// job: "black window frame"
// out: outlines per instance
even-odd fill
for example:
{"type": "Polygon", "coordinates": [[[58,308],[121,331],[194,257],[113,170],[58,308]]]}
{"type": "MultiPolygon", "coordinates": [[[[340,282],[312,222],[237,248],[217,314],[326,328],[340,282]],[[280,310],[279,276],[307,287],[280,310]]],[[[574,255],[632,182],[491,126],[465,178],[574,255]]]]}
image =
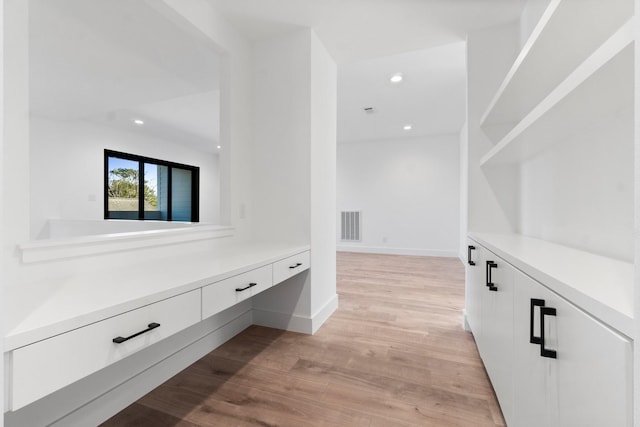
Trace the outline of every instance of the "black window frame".
{"type": "Polygon", "coordinates": [[[172,216],[172,170],[173,168],[191,171],[191,218],[190,222],[199,222],[199,167],[132,154],[108,149],[104,149],[104,219],[109,219],[116,220],[120,219],[125,220],[131,218],[114,218],[109,216],[109,198],[108,194],[109,184],[109,158],[114,157],[126,160],[134,161],[138,163],[138,216],[137,220],[145,220],[144,201],[144,167],[145,163],[154,164],[160,166],[164,166],[168,168],[167,219],[150,218],[146,220],[167,221],[173,221],[172,216]]]}

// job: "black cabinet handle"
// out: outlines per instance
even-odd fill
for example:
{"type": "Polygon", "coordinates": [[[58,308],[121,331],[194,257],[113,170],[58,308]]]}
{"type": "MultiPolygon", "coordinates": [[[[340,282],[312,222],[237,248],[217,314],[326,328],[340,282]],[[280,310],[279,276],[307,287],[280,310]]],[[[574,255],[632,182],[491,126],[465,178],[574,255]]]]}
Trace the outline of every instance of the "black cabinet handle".
{"type": "Polygon", "coordinates": [[[486,286],[490,288],[488,289],[492,291],[497,291],[497,288],[493,282],[492,283],[491,270],[493,268],[497,268],[498,265],[493,261],[486,261],[486,286]]]}
{"type": "Polygon", "coordinates": [[[472,266],[475,266],[476,264],[472,259],[471,251],[476,249],[476,247],[471,245],[469,245],[468,248],[468,264],[472,266]]]}
{"type": "Polygon", "coordinates": [[[153,323],[148,324],[148,328],[144,330],[125,338],[120,336],[117,337],[112,340],[114,343],[119,344],[136,337],[140,335],[150,331],[160,326],[160,324],[155,322],[153,323]]]}
{"type": "Polygon", "coordinates": [[[302,265],[302,263],[297,263],[294,265],[288,267],[291,269],[293,269],[298,267],[302,265]]]}
{"type": "Polygon", "coordinates": [[[257,283],[251,283],[246,286],[247,287],[241,288],[236,288],[235,291],[237,292],[241,292],[246,290],[252,287],[257,286],[257,283]]]}
{"type": "Polygon", "coordinates": [[[549,307],[541,307],[540,310],[541,311],[540,318],[540,335],[541,355],[542,357],[553,358],[553,359],[557,358],[557,352],[554,350],[550,350],[545,348],[545,334],[544,329],[545,331],[544,322],[545,316],[556,316],[556,309],[549,307]]]}
{"type": "Polygon", "coordinates": [[[536,337],[534,334],[534,313],[535,307],[545,307],[545,300],[539,299],[533,299],[533,297],[530,301],[530,343],[535,344],[541,344],[541,337],[536,337]]]}

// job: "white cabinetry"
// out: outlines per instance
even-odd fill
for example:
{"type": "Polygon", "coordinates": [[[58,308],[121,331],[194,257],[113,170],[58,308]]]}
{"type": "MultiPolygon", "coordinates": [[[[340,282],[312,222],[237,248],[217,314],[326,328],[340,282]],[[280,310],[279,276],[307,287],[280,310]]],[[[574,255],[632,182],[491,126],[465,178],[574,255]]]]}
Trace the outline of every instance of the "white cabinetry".
{"type": "Polygon", "coordinates": [[[292,256],[274,263],[273,266],[273,281],[275,285],[309,268],[310,266],[310,252],[306,251],[292,256]]]}
{"type": "Polygon", "coordinates": [[[38,288],[40,292],[49,291],[48,295],[41,295],[42,304],[31,304],[33,297],[26,282],[13,297],[17,304],[23,307],[34,307],[29,316],[12,319],[16,329],[5,340],[7,410],[15,411],[152,345],[263,291],[284,280],[309,268],[309,248],[270,247],[257,245],[237,248],[223,256],[208,254],[200,258],[176,259],[174,265],[153,277],[147,277],[149,270],[144,270],[146,294],[140,291],[140,283],[133,281],[141,272],[132,270],[121,280],[114,280],[110,274],[105,285],[110,286],[110,291],[98,299],[92,292],[102,291],[94,277],[93,288],[88,287],[89,279],[79,274],[73,278],[38,288]],[[81,301],[90,302],[96,308],[89,312],[82,306],[81,301]],[[60,321],[52,322],[52,316],[65,317],[60,321]],[[210,262],[210,255],[219,256],[215,263],[210,262]]]}
{"type": "Polygon", "coordinates": [[[268,265],[221,281],[202,288],[202,311],[203,319],[211,316],[217,313],[257,294],[272,286],[272,266],[268,265]]]}
{"type": "Polygon", "coordinates": [[[101,369],[151,345],[200,321],[200,290],[198,289],[68,332],[15,350],[11,353],[12,368],[11,383],[11,407],[14,411],[50,393],[101,369]]]}
{"type": "Polygon", "coordinates": [[[467,272],[468,276],[467,296],[467,321],[473,333],[480,354],[497,396],[500,402],[503,414],[508,424],[511,419],[513,390],[512,377],[513,353],[513,282],[514,268],[490,251],[471,240],[468,248],[472,264],[468,262],[467,272]]]}
{"type": "Polygon", "coordinates": [[[485,271],[485,255],[482,247],[472,240],[468,240],[468,255],[466,273],[466,321],[474,335],[479,346],[480,337],[482,333],[482,298],[484,294],[485,287],[483,283],[485,271]]]}
{"type": "Polygon", "coordinates": [[[485,272],[485,284],[482,300],[482,344],[479,348],[487,371],[491,379],[496,395],[499,399],[505,420],[509,423],[512,417],[512,408],[513,386],[512,382],[513,358],[513,282],[514,268],[489,251],[486,251],[485,272]]]}
{"type": "Polygon", "coordinates": [[[467,319],[510,426],[628,426],[632,424],[632,339],[636,332],[633,301],[636,252],[633,238],[637,221],[637,173],[634,92],[637,83],[634,71],[637,27],[633,0],[549,0],[535,27],[523,42],[518,44],[522,29],[516,23],[468,34],[468,230],[479,259],[491,255],[513,267],[511,304],[486,295],[478,299],[478,267],[467,266],[467,319]],[[512,310],[512,337],[512,365],[505,368],[512,370],[513,394],[505,401],[501,395],[502,374],[495,374],[497,345],[505,342],[490,336],[498,325],[497,317],[512,310]],[[531,325],[535,336],[540,337],[541,309],[534,304],[531,324],[531,300],[544,300],[550,314],[545,315],[545,346],[557,352],[557,360],[540,356],[541,344],[530,343],[531,325]],[[493,326],[487,312],[495,317],[493,326]]]}
{"type": "MultiPolygon", "coordinates": [[[[568,427],[575,426],[632,426],[632,345],[631,340],[531,277],[480,243],[470,240],[476,265],[467,265],[467,288],[470,296],[467,300],[467,318],[508,425],[513,427],[544,426],[568,427]],[[482,257],[484,265],[477,264],[482,257]]],[[[588,307],[606,314],[596,304],[588,307]]],[[[555,287],[555,278],[547,277],[549,283],[555,287]]],[[[523,264],[522,258],[517,258],[518,268],[523,264]]],[[[533,269],[539,266],[532,262],[533,269]]]]}
{"type": "Polygon", "coordinates": [[[632,426],[632,346],[631,341],[525,275],[517,271],[515,278],[515,324],[514,409],[514,426],[632,426]]]}

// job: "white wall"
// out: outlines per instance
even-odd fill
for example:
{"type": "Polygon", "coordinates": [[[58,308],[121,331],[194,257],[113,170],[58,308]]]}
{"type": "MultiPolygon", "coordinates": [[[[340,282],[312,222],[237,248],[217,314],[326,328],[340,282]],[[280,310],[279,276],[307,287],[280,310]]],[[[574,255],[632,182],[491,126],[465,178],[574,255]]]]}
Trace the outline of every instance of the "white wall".
{"type": "Polygon", "coordinates": [[[259,240],[283,240],[307,245],[310,241],[310,164],[311,106],[310,102],[311,86],[311,50],[309,30],[301,30],[258,42],[254,47],[255,55],[255,115],[253,160],[251,169],[253,173],[253,208],[251,213],[254,219],[254,236],[259,240]]]}
{"type": "MultiPolygon", "coordinates": [[[[118,253],[32,266],[20,265],[16,245],[28,241],[30,236],[30,215],[36,211],[30,208],[30,152],[29,123],[28,1],[12,1],[5,2],[3,36],[8,43],[4,46],[3,69],[4,75],[3,112],[4,125],[2,141],[2,182],[11,182],[11,186],[4,186],[2,196],[2,267],[0,274],[4,296],[10,286],[21,286],[23,281],[36,280],[73,271],[86,272],[108,264],[114,268],[131,262],[131,253],[118,253]]],[[[240,206],[250,199],[251,170],[246,165],[250,158],[253,108],[252,99],[252,73],[251,50],[247,41],[239,35],[209,3],[201,0],[168,0],[147,3],[183,26],[186,31],[203,31],[217,44],[223,57],[221,84],[221,153],[222,222],[236,226],[236,240],[248,239],[251,232],[250,218],[240,216],[240,206]]],[[[140,397],[147,390],[139,387],[140,381],[114,389],[124,375],[90,381],[91,389],[79,387],[69,392],[74,397],[53,395],[30,414],[27,407],[23,413],[26,417],[33,415],[44,421],[36,424],[17,420],[13,425],[47,425],[81,406],[97,395],[102,396],[78,412],[89,417],[82,422],[66,421],[71,425],[96,425],[112,412],[124,408],[131,398],[140,397]],[[115,392],[103,394],[107,389],[115,392]]],[[[162,354],[173,354],[172,359],[195,360],[215,348],[221,342],[208,342],[201,344],[190,334],[176,334],[173,338],[181,342],[167,341],[170,348],[162,354]]],[[[150,368],[145,360],[124,360],[118,372],[144,372],[144,386],[158,385],[170,374],[174,374],[185,366],[182,362],[168,368],[161,364],[150,368]]],[[[171,255],[176,247],[165,246],[137,252],[136,257],[146,260],[161,259],[171,255]]],[[[184,252],[210,250],[214,243],[202,242],[191,245],[181,245],[180,250],[184,252]]],[[[198,335],[202,336],[215,330],[219,326],[202,323],[198,335]]],[[[83,188],[81,197],[86,198],[90,190],[83,188]]],[[[225,319],[224,325],[231,323],[229,319],[225,319]]],[[[59,153],[52,158],[59,159],[59,153]]]]}
{"type": "Polygon", "coordinates": [[[600,122],[586,128],[559,144],[554,145],[523,164],[521,168],[521,187],[519,192],[521,208],[519,229],[522,234],[535,237],[606,256],[632,262],[634,251],[634,189],[632,185],[634,170],[633,111],[626,111],[615,117],[602,118],[600,122]]]}
{"type": "Polygon", "coordinates": [[[468,220],[468,173],[469,163],[468,152],[469,148],[468,139],[468,124],[466,120],[459,134],[460,153],[459,157],[460,171],[460,201],[459,244],[459,256],[463,261],[467,262],[467,242],[468,220]]]}
{"type": "Polygon", "coordinates": [[[362,210],[362,243],[339,242],[338,250],[440,256],[459,256],[460,185],[459,134],[448,134],[435,136],[399,139],[340,143],[338,147],[337,164],[337,210],[362,210]]]}
{"type": "MultiPolygon", "coordinates": [[[[3,43],[2,48],[3,127],[2,140],[2,199],[1,208],[2,228],[1,232],[2,256],[0,274],[1,294],[6,295],[5,289],[13,283],[19,267],[19,261],[15,254],[15,243],[28,239],[29,189],[28,98],[28,2],[18,1],[9,1],[2,4],[3,43]]],[[[3,397],[0,403],[4,412],[7,396],[4,395],[4,372],[1,393],[3,397]]],[[[0,302],[3,303],[2,309],[4,313],[4,304],[10,303],[3,298],[0,302]]],[[[1,361],[5,363],[3,350],[1,361]]],[[[0,322],[4,326],[4,318],[0,322]]],[[[1,419],[0,426],[5,422],[1,419]]]]}
{"type": "Polygon", "coordinates": [[[312,285],[311,302],[311,315],[314,320],[312,332],[316,330],[337,307],[336,280],[336,244],[332,234],[336,228],[335,214],[336,208],[336,146],[337,124],[337,69],[336,64],[318,38],[312,30],[311,37],[311,142],[310,156],[311,160],[310,211],[311,234],[310,238],[311,248],[311,264],[314,268],[310,272],[312,285]]]}
{"type": "MultiPolygon", "coordinates": [[[[3,368],[0,371],[0,413],[4,414],[4,351],[3,343],[0,343],[0,364],[3,368]]],[[[0,103],[0,165],[4,165],[4,101],[0,103]]],[[[4,85],[4,33],[0,30],[0,93],[4,93],[3,87],[4,85]]],[[[4,307],[4,283],[5,277],[0,274],[0,307],[4,307]]],[[[3,243],[3,209],[0,209],[0,243],[3,243]]],[[[0,172],[0,200],[3,200],[4,192],[4,177],[0,172]]],[[[0,23],[4,23],[4,0],[0,0],[0,23]]],[[[2,254],[4,251],[0,250],[0,271],[4,271],[4,266],[5,260],[2,254]]],[[[0,316],[0,331],[4,331],[4,321],[3,316],[0,316]]],[[[4,426],[3,416],[0,420],[0,427],[4,426]]],[[[4,246],[0,244],[0,248],[4,246]]],[[[0,207],[3,205],[0,202],[0,207]]]]}
{"type": "Polygon", "coordinates": [[[468,231],[501,232],[515,232],[518,221],[518,199],[517,195],[519,174],[516,168],[502,167],[484,169],[479,166],[479,159],[495,145],[479,125],[480,119],[517,55],[519,26],[515,23],[470,33],[467,39],[467,83],[468,175],[468,231]]]}
{"type": "Polygon", "coordinates": [[[31,220],[31,237],[36,238],[46,232],[45,225],[47,219],[103,219],[104,173],[103,169],[104,149],[108,149],[200,167],[200,222],[218,224],[220,220],[219,210],[220,186],[218,158],[215,154],[193,149],[175,142],[158,139],[133,130],[129,132],[88,122],[76,121],[67,122],[32,118],[30,122],[31,220]]]}
{"type": "Polygon", "coordinates": [[[333,219],[335,208],[336,82],[336,65],[312,30],[303,29],[260,41],[255,46],[255,117],[253,162],[251,168],[253,175],[253,222],[254,235],[257,240],[282,241],[311,245],[311,270],[293,278],[286,283],[254,297],[254,321],[263,325],[313,333],[337,307],[335,267],[335,223],[333,219]]]}
{"type": "MultiPolygon", "coordinates": [[[[634,397],[634,424],[636,427],[640,426],[640,394],[640,352],[638,344],[640,340],[640,231],[640,107],[640,58],[640,43],[634,43],[634,58],[635,62],[634,77],[634,100],[635,104],[634,113],[634,182],[635,186],[634,191],[634,196],[635,200],[634,207],[634,246],[635,252],[634,261],[635,269],[634,292],[634,321],[635,325],[634,346],[634,388],[633,393],[634,397]]],[[[635,24],[635,39],[640,41],[640,25],[635,24]]],[[[635,10],[640,12],[640,0],[635,0],[635,10]]]]}

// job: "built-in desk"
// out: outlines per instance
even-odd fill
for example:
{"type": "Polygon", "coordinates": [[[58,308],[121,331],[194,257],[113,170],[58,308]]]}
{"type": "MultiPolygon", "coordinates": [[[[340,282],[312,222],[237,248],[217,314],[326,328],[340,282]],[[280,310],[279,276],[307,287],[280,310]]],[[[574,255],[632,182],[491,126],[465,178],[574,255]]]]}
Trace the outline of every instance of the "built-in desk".
{"type": "Polygon", "coordinates": [[[259,244],[242,244],[215,251],[205,251],[139,261],[125,267],[105,267],[88,272],[70,271],[41,280],[11,284],[5,294],[5,360],[8,377],[5,384],[8,407],[4,409],[14,411],[164,339],[283,281],[310,267],[309,246],[298,246],[259,244]]]}

